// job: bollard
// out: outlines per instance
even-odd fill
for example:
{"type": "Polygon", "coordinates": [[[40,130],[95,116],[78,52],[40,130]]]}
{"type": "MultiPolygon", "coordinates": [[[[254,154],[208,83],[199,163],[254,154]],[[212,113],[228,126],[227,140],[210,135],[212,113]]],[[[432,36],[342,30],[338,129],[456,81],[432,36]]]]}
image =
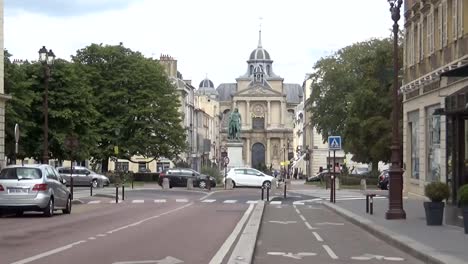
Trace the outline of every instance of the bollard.
{"type": "Polygon", "coordinates": [[[115,186],[116,190],[116,194],[115,197],[116,201],[116,205],[118,202],[118,198],[119,200],[118,196],[119,198],[118,191],[118,185],[115,186]]]}
{"type": "Polygon", "coordinates": [[[284,181],[284,199],[286,199],[287,186],[286,179],[284,181]]]}
{"type": "Polygon", "coordinates": [[[93,196],[93,186],[91,182],[90,187],[90,196],[93,196]]]}
{"type": "Polygon", "coordinates": [[[370,213],[372,216],[373,212],[373,198],[371,195],[370,200],[370,213]]]}
{"type": "Polygon", "coordinates": [[[126,186],[122,185],[122,200],[125,200],[125,187],[126,186]]]}
{"type": "Polygon", "coordinates": [[[170,185],[169,178],[165,177],[163,179],[163,189],[169,189],[170,187],[170,185]]]}
{"type": "Polygon", "coordinates": [[[271,188],[267,187],[267,201],[269,201],[269,193],[270,189],[271,188]]]}
{"type": "Polygon", "coordinates": [[[134,180],[132,178],[132,189],[134,189],[134,180]]]}
{"type": "Polygon", "coordinates": [[[73,188],[74,187],[73,184],[74,186],[73,180],[73,176],[71,176],[70,179],[70,189],[72,200],[73,200],[74,191],[73,188]]]}
{"type": "Polygon", "coordinates": [[[367,188],[367,186],[366,179],[364,178],[360,180],[361,191],[362,190],[366,190],[367,188]]]}
{"type": "MultiPolygon", "coordinates": [[[[341,190],[340,189],[340,178],[338,177],[336,177],[335,182],[335,190],[341,190]]],[[[336,195],[336,191],[335,192],[336,195]]]]}
{"type": "Polygon", "coordinates": [[[207,186],[208,191],[211,191],[211,180],[208,175],[207,186]]]}
{"type": "Polygon", "coordinates": [[[226,186],[228,190],[232,190],[233,188],[233,186],[232,179],[228,178],[226,181],[226,186]]]}
{"type": "Polygon", "coordinates": [[[193,183],[193,178],[191,177],[190,176],[187,180],[187,188],[188,190],[192,190],[194,188],[193,183]]]}
{"type": "Polygon", "coordinates": [[[263,202],[264,198],[264,188],[262,185],[261,190],[261,199],[263,202]]]}
{"type": "Polygon", "coordinates": [[[366,213],[369,213],[369,197],[370,196],[366,195],[366,213]]]}

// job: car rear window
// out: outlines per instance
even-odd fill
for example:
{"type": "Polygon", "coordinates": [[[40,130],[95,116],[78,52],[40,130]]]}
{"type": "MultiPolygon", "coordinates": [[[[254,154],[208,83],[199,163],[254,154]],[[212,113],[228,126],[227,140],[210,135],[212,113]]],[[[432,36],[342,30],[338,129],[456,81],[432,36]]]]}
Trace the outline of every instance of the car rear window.
{"type": "Polygon", "coordinates": [[[34,168],[28,168],[19,167],[15,168],[4,168],[0,173],[0,179],[38,179],[42,178],[42,173],[40,169],[34,168]]]}

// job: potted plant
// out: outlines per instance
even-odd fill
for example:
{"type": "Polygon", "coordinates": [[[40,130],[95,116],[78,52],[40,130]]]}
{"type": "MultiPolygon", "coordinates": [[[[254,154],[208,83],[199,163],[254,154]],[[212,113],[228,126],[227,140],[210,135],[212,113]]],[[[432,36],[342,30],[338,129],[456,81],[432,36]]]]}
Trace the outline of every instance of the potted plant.
{"type": "Polygon", "coordinates": [[[460,187],[458,191],[458,201],[463,211],[463,218],[464,224],[465,234],[468,234],[468,184],[465,184],[460,187]]]}
{"type": "Polygon", "coordinates": [[[448,185],[444,183],[440,182],[433,182],[425,186],[425,194],[432,202],[424,202],[424,206],[426,215],[426,219],[427,225],[442,225],[443,219],[444,208],[444,204],[443,200],[449,198],[450,192],[448,185]]]}

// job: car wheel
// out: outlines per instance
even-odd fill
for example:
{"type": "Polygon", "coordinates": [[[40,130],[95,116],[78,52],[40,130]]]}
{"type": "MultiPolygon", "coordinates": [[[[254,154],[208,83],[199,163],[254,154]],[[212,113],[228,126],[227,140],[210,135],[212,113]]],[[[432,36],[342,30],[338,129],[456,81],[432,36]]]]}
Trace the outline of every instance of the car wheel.
{"type": "Polygon", "coordinates": [[[97,179],[93,179],[92,182],[92,186],[93,188],[97,188],[98,186],[98,180],[97,179]]]}
{"type": "Polygon", "coordinates": [[[207,186],[206,182],[204,181],[200,181],[199,184],[199,188],[205,189],[207,186]]]}
{"type": "Polygon", "coordinates": [[[265,188],[271,189],[271,182],[269,181],[265,181],[262,186],[265,188]]]}
{"type": "Polygon", "coordinates": [[[54,201],[52,197],[51,197],[48,204],[46,208],[44,208],[43,213],[44,211],[44,216],[48,217],[52,217],[54,213],[54,201]]]}
{"type": "Polygon", "coordinates": [[[63,214],[69,214],[71,213],[72,205],[72,200],[70,196],[69,196],[67,200],[66,208],[62,210],[63,214]]]}

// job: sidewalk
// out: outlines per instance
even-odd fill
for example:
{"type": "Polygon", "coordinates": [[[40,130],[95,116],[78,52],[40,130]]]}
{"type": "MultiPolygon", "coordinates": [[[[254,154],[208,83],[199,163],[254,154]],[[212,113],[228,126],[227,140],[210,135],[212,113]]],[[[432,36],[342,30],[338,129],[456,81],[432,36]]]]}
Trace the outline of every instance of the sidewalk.
{"type": "MultiPolygon", "coordinates": [[[[468,263],[468,235],[464,234],[463,228],[448,225],[438,226],[426,226],[425,214],[422,200],[407,198],[404,199],[403,206],[406,213],[406,220],[385,220],[385,214],[388,208],[388,199],[374,199],[374,215],[366,214],[365,200],[337,200],[335,205],[327,201],[322,201],[323,204],[371,233],[428,263],[448,263],[446,264],[468,263]]],[[[364,196],[360,190],[337,190],[337,197],[351,194],[364,196]]],[[[323,194],[326,190],[316,187],[305,190],[297,190],[298,193],[305,193],[312,195],[312,193],[323,194]]]]}

